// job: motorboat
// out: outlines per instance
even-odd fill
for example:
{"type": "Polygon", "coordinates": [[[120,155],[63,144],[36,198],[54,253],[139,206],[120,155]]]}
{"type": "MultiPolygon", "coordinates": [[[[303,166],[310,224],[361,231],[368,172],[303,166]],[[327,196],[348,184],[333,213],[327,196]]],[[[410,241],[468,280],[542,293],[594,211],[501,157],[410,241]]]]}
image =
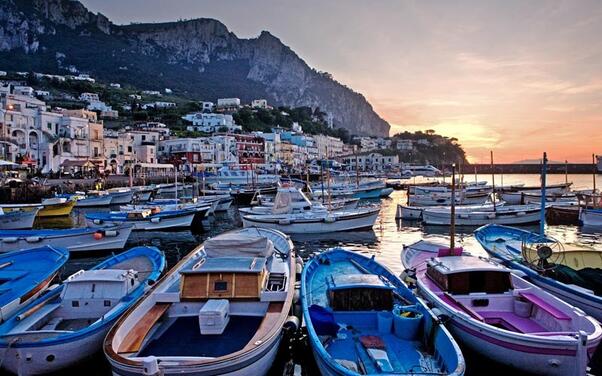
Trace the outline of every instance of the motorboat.
{"type": "Polygon", "coordinates": [[[147,209],[136,209],[125,212],[121,211],[101,212],[89,213],[85,215],[87,225],[90,227],[95,227],[114,226],[124,224],[131,224],[134,231],[147,230],[161,230],[181,228],[190,228],[197,213],[202,210],[207,210],[207,206],[200,208],[195,208],[176,210],[167,210],[163,211],[159,208],[147,209]]]}
{"type": "Polygon", "coordinates": [[[576,244],[563,244],[548,236],[512,227],[493,225],[487,225],[475,230],[475,238],[487,252],[504,263],[508,267],[521,272],[528,277],[529,281],[562,299],[564,301],[578,307],[598,320],[602,320],[602,287],[600,283],[602,274],[602,251],[587,246],[576,244]]]}
{"type": "Polygon", "coordinates": [[[50,198],[44,199],[39,203],[31,204],[4,204],[0,205],[0,209],[7,213],[11,211],[29,211],[39,209],[37,213],[37,217],[51,217],[66,216],[70,215],[72,210],[76,203],[76,201],[61,197],[54,197],[50,198]]]}
{"type": "Polygon", "coordinates": [[[109,258],[88,271],[81,270],[68,277],[59,285],[53,285],[48,292],[15,313],[15,315],[0,325],[0,350],[3,355],[1,364],[2,368],[14,374],[31,375],[60,371],[89,357],[98,351],[106,334],[117,319],[143,296],[160,276],[165,266],[165,255],[155,247],[136,247],[109,258]]]}
{"type": "MultiPolygon", "coordinates": [[[[451,193],[445,192],[435,193],[421,195],[416,195],[418,194],[408,196],[408,206],[450,206],[452,202],[452,197],[451,193]]],[[[455,204],[460,205],[478,205],[483,204],[491,199],[491,193],[483,192],[472,193],[462,192],[457,192],[454,194],[455,198],[455,204]]]]}
{"type": "Polygon", "coordinates": [[[59,248],[67,248],[70,252],[75,253],[90,251],[105,251],[109,250],[122,249],[126,243],[132,230],[132,226],[127,224],[123,225],[93,228],[51,229],[17,230],[0,230],[0,253],[35,247],[39,247],[48,245],[59,248]]]}
{"type": "Polygon", "coordinates": [[[111,205],[120,205],[127,204],[131,203],[134,195],[135,191],[129,188],[114,188],[106,190],[111,197],[111,205]]]}
{"type": "Polygon", "coordinates": [[[182,259],[161,279],[147,296],[120,318],[104,340],[104,352],[111,365],[113,375],[147,375],[151,374],[172,375],[266,375],[274,362],[283,334],[283,327],[288,320],[295,290],[295,258],[293,244],[284,233],[258,227],[230,231],[207,240],[182,259]]]}
{"type": "Polygon", "coordinates": [[[463,375],[465,370],[465,363],[459,347],[445,327],[426,306],[404,283],[389,270],[372,258],[341,249],[333,249],[317,255],[308,262],[303,270],[301,285],[301,302],[310,345],[319,370],[322,375],[375,375],[379,374],[428,375],[463,375]]]}
{"type": "Polygon", "coordinates": [[[456,247],[451,249],[445,245],[423,240],[403,248],[402,261],[406,269],[405,275],[415,280],[419,292],[437,311],[440,318],[448,323],[448,328],[456,339],[475,352],[494,361],[531,374],[546,375],[585,375],[588,363],[602,338],[602,327],[595,319],[516,274],[509,269],[486,258],[473,256],[456,247]]]}
{"type": "Polygon", "coordinates": [[[40,208],[36,207],[29,210],[14,210],[6,212],[0,208],[0,230],[28,229],[30,229],[33,227],[35,220],[40,208]]]}
{"type": "MultiPolygon", "coordinates": [[[[451,207],[447,206],[413,206],[398,204],[396,214],[396,219],[417,220],[422,220],[422,212],[426,209],[447,209],[451,207]]],[[[485,211],[487,212],[492,211],[496,208],[500,208],[506,204],[503,202],[498,201],[495,203],[489,202],[481,204],[473,205],[459,205],[455,207],[456,212],[471,211],[475,210],[478,211],[485,211]]]]}
{"type": "MultiPolygon", "coordinates": [[[[480,226],[491,223],[506,225],[521,225],[537,223],[541,221],[541,209],[539,205],[507,205],[500,207],[495,206],[492,210],[470,209],[462,209],[455,208],[454,220],[456,226],[480,226]]],[[[452,216],[451,213],[451,208],[436,208],[438,209],[425,208],[422,212],[422,223],[429,225],[443,225],[447,226],[451,225],[452,216]]]]}
{"type": "Polygon", "coordinates": [[[67,249],[48,246],[33,248],[7,253],[0,255],[0,279],[2,283],[2,292],[0,296],[0,323],[12,317],[14,313],[35,299],[47,289],[69,258],[69,253],[67,249]]]}

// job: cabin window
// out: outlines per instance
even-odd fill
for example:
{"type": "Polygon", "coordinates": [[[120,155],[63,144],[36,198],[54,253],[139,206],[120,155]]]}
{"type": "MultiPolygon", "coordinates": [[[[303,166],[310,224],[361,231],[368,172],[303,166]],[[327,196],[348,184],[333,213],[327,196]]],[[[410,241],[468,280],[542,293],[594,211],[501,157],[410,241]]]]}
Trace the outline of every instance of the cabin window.
{"type": "Polygon", "coordinates": [[[214,291],[227,291],[228,289],[228,285],[227,281],[216,281],[214,284],[214,291]]]}
{"type": "Polygon", "coordinates": [[[494,272],[490,271],[473,271],[471,272],[459,273],[453,274],[448,276],[449,292],[453,294],[486,293],[498,294],[511,290],[511,285],[509,273],[494,272]]]}
{"type": "Polygon", "coordinates": [[[391,310],[393,306],[393,302],[392,291],[388,289],[360,288],[350,288],[348,289],[338,289],[330,292],[330,305],[334,311],[361,311],[384,310],[391,310]]]}

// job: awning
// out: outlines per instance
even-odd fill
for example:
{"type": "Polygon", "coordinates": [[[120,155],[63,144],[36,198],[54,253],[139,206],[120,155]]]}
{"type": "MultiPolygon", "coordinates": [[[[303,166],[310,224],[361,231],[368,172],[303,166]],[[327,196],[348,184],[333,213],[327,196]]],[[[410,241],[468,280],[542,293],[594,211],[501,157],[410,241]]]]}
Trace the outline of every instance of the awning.
{"type": "Polygon", "coordinates": [[[83,168],[87,167],[89,168],[93,168],[95,167],[94,163],[93,163],[88,160],[66,160],[62,162],[60,166],[63,167],[78,167],[83,168]]]}
{"type": "Polygon", "coordinates": [[[174,167],[172,164],[152,163],[137,163],[136,166],[138,166],[142,168],[163,169],[174,169],[174,167]]]}

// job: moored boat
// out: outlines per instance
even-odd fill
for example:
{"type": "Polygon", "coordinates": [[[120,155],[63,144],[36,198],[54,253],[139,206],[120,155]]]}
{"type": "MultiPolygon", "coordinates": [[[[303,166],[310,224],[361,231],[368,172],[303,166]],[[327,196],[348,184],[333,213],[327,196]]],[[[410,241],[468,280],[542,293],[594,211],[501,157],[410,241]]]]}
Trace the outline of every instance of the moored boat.
{"type": "Polygon", "coordinates": [[[89,227],[93,227],[116,226],[124,224],[131,224],[133,230],[137,231],[142,230],[160,230],[182,228],[190,228],[198,212],[208,210],[206,206],[201,208],[195,208],[176,210],[170,210],[162,211],[159,209],[137,209],[125,212],[120,211],[89,213],[85,215],[86,221],[89,227]]]}
{"type": "Polygon", "coordinates": [[[421,241],[403,248],[402,259],[407,274],[414,275],[419,292],[448,320],[448,326],[454,337],[476,352],[495,361],[523,371],[540,375],[585,375],[587,366],[602,337],[602,329],[598,322],[581,311],[513,273],[508,269],[487,259],[469,255],[456,248],[452,250],[441,244],[421,241]]]}
{"type": "Polygon", "coordinates": [[[37,216],[40,217],[49,217],[66,216],[70,215],[72,210],[76,203],[74,200],[72,200],[60,197],[53,197],[42,200],[42,202],[38,204],[4,204],[0,205],[0,209],[6,212],[17,210],[25,211],[39,209],[37,216]]]}
{"type": "Polygon", "coordinates": [[[394,374],[415,375],[463,375],[465,368],[464,360],[459,348],[447,330],[424,304],[412,291],[391,272],[373,259],[341,249],[334,249],[315,256],[303,269],[301,285],[301,300],[310,343],[317,365],[322,375],[394,374]]]}
{"type": "Polygon", "coordinates": [[[132,230],[132,226],[128,225],[99,228],[46,229],[34,230],[0,230],[0,252],[7,252],[16,250],[48,245],[66,248],[71,252],[100,251],[122,249],[127,241],[132,230]]]}
{"type": "Polygon", "coordinates": [[[0,323],[8,319],[18,310],[43,293],[67,261],[70,253],[64,248],[57,248],[50,246],[35,248],[12,252],[0,255],[0,279],[2,283],[2,292],[0,296],[0,323]]]}
{"type": "Polygon", "coordinates": [[[10,319],[0,325],[0,349],[3,353],[2,368],[16,374],[32,375],[58,371],[75,364],[91,356],[101,348],[103,339],[110,328],[117,319],[144,294],[159,277],[165,266],[165,255],[155,247],[136,247],[118,255],[113,256],[88,271],[81,270],[67,278],[60,286],[56,285],[43,295],[20,310],[10,319]]]}
{"type": "MultiPolygon", "coordinates": [[[[408,206],[449,206],[452,202],[451,194],[447,192],[441,192],[439,193],[434,193],[422,195],[412,195],[408,196],[408,206]]],[[[462,205],[478,205],[486,203],[490,198],[491,194],[486,192],[467,193],[463,192],[457,192],[455,195],[455,204],[462,205]]]]}
{"type": "Polygon", "coordinates": [[[586,208],[581,208],[579,212],[579,221],[585,226],[602,227],[602,209],[586,208]]]}
{"type": "Polygon", "coordinates": [[[36,217],[40,209],[36,207],[29,210],[14,210],[5,213],[0,207],[0,230],[27,229],[32,229],[36,217]]]}
{"type": "MultiPolygon", "coordinates": [[[[448,209],[450,206],[413,206],[398,204],[396,214],[396,219],[418,220],[422,219],[422,212],[427,209],[448,209]]],[[[488,202],[483,204],[473,205],[460,205],[455,207],[456,212],[471,211],[473,210],[489,212],[494,210],[494,207],[499,208],[505,205],[505,203],[499,201],[495,204],[488,202]]]]}
{"type": "MultiPolygon", "coordinates": [[[[491,210],[472,209],[464,210],[456,210],[454,217],[455,225],[464,226],[479,226],[491,223],[509,225],[520,225],[536,223],[540,222],[541,208],[537,205],[506,205],[501,207],[496,207],[491,210]]],[[[425,208],[422,212],[422,222],[429,225],[443,225],[450,226],[452,217],[450,208],[441,208],[433,209],[425,208]]]]}
{"type": "Polygon", "coordinates": [[[249,228],[229,232],[207,240],[186,256],[163,277],[146,297],[124,315],[109,332],[104,342],[104,351],[111,365],[113,374],[126,376],[155,374],[168,375],[266,375],[274,360],[282,337],[282,329],[287,321],[293,298],[295,282],[295,260],[293,244],[287,236],[277,231],[258,228],[249,228]]]}
{"type": "Polygon", "coordinates": [[[552,238],[524,230],[511,227],[494,225],[487,225],[475,230],[475,238],[487,252],[504,263],[508,267],[523,272],[532,283],[550,292],[563,300],[581,309],[598,320],[602,320],[602,287],[600,283],[602,272],[602,251],[580,245],[570,244],[563,245],[552,238]]]}

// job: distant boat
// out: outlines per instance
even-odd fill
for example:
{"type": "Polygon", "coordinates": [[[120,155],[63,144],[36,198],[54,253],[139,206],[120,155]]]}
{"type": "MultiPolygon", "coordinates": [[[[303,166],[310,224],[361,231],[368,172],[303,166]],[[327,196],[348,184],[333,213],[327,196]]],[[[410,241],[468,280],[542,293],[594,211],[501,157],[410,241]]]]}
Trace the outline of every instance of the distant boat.
{"type": "Polygon", "coordinates": [[[402,171],[411,173],[412,176],[417,176],[430,177],[441,176],[443,175],[442,171],[438,169],[431,165],[402,165],[402,171]]]}
{"type": "MultiPolygon", "coordinates": [[[[441,192],[439,193],[433,193],[422,195],[410,195],[408,198],[408,206],[450,206],[452,201],[451,193],[447,192],[441,192]]],[[[469,193],[455,192],[455,203],[461,205],[477,205],[486,203],[491,198],[491,193],[483,192],[469,193]]]]}
{"type": "Polygon", "coordinates": [[[90,207],[109,206],[112,201],[112,196],[105,192],[99,192],[91,191],[86,193],[65,194],[57,195],[57,197],[61,197],[74,200],[76,200],[75,207],[90,207]]]}
{"type": "Polygon", "coordinates": [[[40,208],[37,207],[30,210],[16,210],[10,211],[6,213],[0,208],[0,230],[28,229],[32,228],[40,208]]]}
{"type": "Polygon", "coordinates": [[[405,274],[414,276],[420,294],[438,310],[442,319],[448,321],[448,327],[454,336],[466,346],[480,355],[522,371],[542,375],[585,375],[587,365],[602,338],[602,328],[598,322],[581,311],[515,274],[511,270],[489,260],[463,253],[461,249],[450,250],[445,245],[423,241],[404,247],[402,254],[403,265],[407,268],[405,274]]]}
{"type": "Polygon", "coordinates": [[[106,191],[111,197],[111,205],[117,205],[128,204],[132,201],[135,191],[129,188],[113,188],[106,191]]]}
{"type": "Polygon", "coordinates": [[[9,212],[15,210],[21,210],[23,211],[39,209],[37,216],[40,217],[49,217],[66,216],[70,215],[72,210],[76,203],[74,200],[58,197],[43,199],[41,203],[37,204],[2,204],[0,207],[4,212],[9,212]]]}
{"type": "Polygon", "coordinates": [[[146,209],[138,209],[125,212],[120,211],[88,213],[85,216],[88,226],[92,227],[115,226],[123,224],[131,224],[133,229],[137,231],[142,230],[160,230],[182,228],[187,228],[191,227],[194,218],[200,210],[209,210],[205,207],[199,209],[195,208],[179,210],[169,210],[165,211],[146,209]]]}
{"type": "Polygon", "coordinates": [[[69,257],[68,249],[45,246],[44,247],[34,248],[12,252],[0,255],[0,279],[2,283],[2,291],[0,295],[0,323],[8,319],[18,310],[43,293],[67,261],[69,257]]]}
{"type": "MultiPolygon", "coordinates": [[[[455,225],[462,226],[480,226],[491,223],[505,225],[521,225],[537,223],[541,220],[541,208],[537,205],[506,205],[490,210],[484,210],[476,208],[456,210],[454,218],[455,220],[455,225]]],[[[447,208],[427,209],[422,210],[422,223],[430,225],[443,225],[447,226],[451,225],[451,209],[447,208]]]]}
{"type": "MultiPolygon", "coordinates": [[[[512,186],[510,187],[504,187],[496,188],[496,192],[500,195],[500,199],[510,204],[521,204],[525,203],[524,198],[525,194],[532,197],[539,195],[541,191],[541,186],[512,186]]],[[[546,197],[562,195],[567,194],[570,190],[572,183],[562,183],[558,184],[550,184],[546,185],[546,197]]]]}
{"type": "Polygon", "coordinates": [[[13,373],[32,375],[59,371],[93,355],[100,349],[105,335],[118,318],[142,296],[159,277],[165,267],[165,255],[155,247],[136,247],[109,258],[90,270],[85,271],[81,270],[67,278],[61,285],[55,285],[50,291],[20,310],[10,319],[0,325],[0,350],[3,355],[2,368],[13,373]]]}
{"type": "Polygon", "coordinates": [[[602,278],[602,250],[598,250],[571,244],[564,245],[549,237],[524,230],[505,226],[489,225],[475,230],[475,238],[489,254],[501,260],[506,266],[524,273],[532,283],[552,293],[567,302],[581,309],[598,320],[602,320],[602,286],[600,282],[602,278]]]}
{"type": "Polygon", "coordinates": [[[132,226],[123,225],[119,226],[99,228],[46,229],[26,230],[0,230],[0,252],[7,252],[16,250],[48,245],[66,248],[71,252],[100,251],[109,250],[122,249],[127,241],[132,230],[132,226]]]}
{"type": "Polygon", "coordinates": [[[367,375],[387,374],[418,375],[463,375],[465,370],[465,364],[460,349],[447,330],[428,309],[399,278],[372,258],[340,249],[334,249],[317,255],[304,267],[301,284],[301,301],[310,344],[320,373],[325,376],[362,374],[367,375]]]}
{"type": "Polygon", "coordinates": [[[111,365],[113,375],[147,375],[151,374],[172,375],[266,375],[275,360],[283,334],[283,326],[296,320],[289,319],[295,288],[295,260],[293,244],[285,234],[268,229],[250,228],[231,231],[207,240],[187,255],[167,273],[141,302],[123,316],[109,332],[104,342],[104,352],[111,365]]]}
{"type": "MultiPolygon", "coordinates": [[[[427,209],[448,209],[450,206],[411,206],[399,204],[398,203],[396,215],[396,219],[418,220],[422,219],[422,212],[427,209]]],[[[470,211],[474,210],[490,212],[494,210],[494,204],[488,202],[483,204],[471,205],[459,205],[454,208],[458,212],[470,211]]],[[[497,202],[495,206],[498,208],[503,206],[506,204],[503,202],[497,202]]]]}
{"type": "Polygon", "coordinates": [[[602,209],[595,209],[581,208],[579,214],[579,219],[581,223],[585,226],[602,227],[602,209]]]}

